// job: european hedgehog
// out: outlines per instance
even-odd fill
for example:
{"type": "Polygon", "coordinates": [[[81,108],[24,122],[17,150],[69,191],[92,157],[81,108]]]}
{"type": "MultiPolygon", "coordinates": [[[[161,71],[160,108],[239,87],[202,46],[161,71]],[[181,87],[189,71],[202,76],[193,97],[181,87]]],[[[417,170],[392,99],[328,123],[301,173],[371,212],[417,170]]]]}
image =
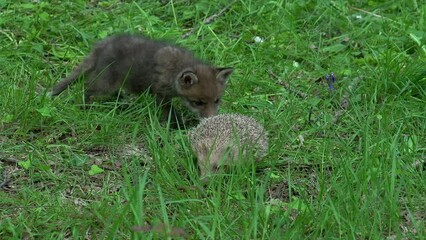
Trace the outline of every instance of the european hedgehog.
{"type": "Polygon", "coordinates": [[[205,176],[210,170],[218,168],[221,165],[228,165],[243,157],[247,157],[247,153],[254,153],[255,159],[259,160],[267,154],[268,148],[268,142],[267,133],[257,121],[250,117],[238,114],[223,114],[210,117],[202,120],[199,125],[189,132],[189,137],[191,146],[198,159],[198,164],[201,172],[201,176],[205,176]],[[242,156],[238,155],[242,152],[242,156]]]}

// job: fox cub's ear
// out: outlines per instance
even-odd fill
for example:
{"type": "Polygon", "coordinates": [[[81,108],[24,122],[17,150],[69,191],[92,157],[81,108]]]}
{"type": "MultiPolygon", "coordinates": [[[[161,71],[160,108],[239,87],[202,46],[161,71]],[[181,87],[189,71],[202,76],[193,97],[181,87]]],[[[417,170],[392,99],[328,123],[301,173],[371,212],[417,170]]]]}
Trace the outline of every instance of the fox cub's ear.
{"type": "Polygon", "coordinates": [[[188,70],[184,70],[180,75],[178,80],[180,85],[181,86],[185,88],[191,87],[193,85],[197,83],[198,83],[198,78],[196,74],[191,70],[187,69],[188,70]]]}
{"type": "Polygon", "coordinates": [[[226,67],[222,68],[216,68],[216,78],[220,83],[224,84],[228,81],[227,80],[234,70],[234,69],[229,67],[226,67]]]}

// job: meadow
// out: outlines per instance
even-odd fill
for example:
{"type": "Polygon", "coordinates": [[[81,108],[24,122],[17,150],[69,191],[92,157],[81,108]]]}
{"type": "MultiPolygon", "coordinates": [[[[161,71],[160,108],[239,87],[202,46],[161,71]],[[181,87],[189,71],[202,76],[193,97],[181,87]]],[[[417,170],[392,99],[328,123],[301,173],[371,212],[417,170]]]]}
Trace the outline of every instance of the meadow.
{"type": "Polygon", "coordinates": [[[296,1],[208,0],[142,1],[95,0],[8,1],[0,1],[0,239],[323,239],[424,239],[426,228],[426,7],[425,1],[324,1],[296,1]],[[58,97],[49,97],[51,87],[70,72],[89,52],[92,45],[107,36],[119,33],[136,33],[177,43],[217,66],[231,66],[235,68],[222,101],[220,113],[238,113],[251,116],[261,123],[268,132],[270,147],[268,154],[261,162],[225,169],[212,177],[207,184],[200,180],[194,154],[190,148],[186,132],[197,123],[191,113],[183,110],[189,122],[174,129],[160,121],[160,110],[151,96],[144,94],[127,98],[98,102],[82,108],[83,84],[76,84],[58,97]]]}

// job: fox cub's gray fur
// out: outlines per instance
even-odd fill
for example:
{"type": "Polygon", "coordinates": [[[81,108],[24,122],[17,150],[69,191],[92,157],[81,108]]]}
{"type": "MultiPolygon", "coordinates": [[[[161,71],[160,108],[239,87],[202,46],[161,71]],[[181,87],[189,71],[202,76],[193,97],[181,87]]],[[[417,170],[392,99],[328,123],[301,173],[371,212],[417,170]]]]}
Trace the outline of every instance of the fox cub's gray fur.
{"type": "Polygon", "coordinates": [[[202,118],[216,115],[220,101],[225,89],[227,80],[234,68],[220,68],[209,65],[197,59],[188,51],[182,48],[159,41],[152,40],[136,35],[118,35],[104,39],[96,44],[87,58],[73,70],[71,74],[52,88],[51,96],[58,95],[81,76],[85,76],[85,97],[88,102],[93,96],[117,94],[121,89],[128,93],[141,93],[148,90],[156,96],[157,101],[163,103],[164,111],[168,113],[170,109],[170,102],[173,97],[180,97],[188,108],[202,118]]]}

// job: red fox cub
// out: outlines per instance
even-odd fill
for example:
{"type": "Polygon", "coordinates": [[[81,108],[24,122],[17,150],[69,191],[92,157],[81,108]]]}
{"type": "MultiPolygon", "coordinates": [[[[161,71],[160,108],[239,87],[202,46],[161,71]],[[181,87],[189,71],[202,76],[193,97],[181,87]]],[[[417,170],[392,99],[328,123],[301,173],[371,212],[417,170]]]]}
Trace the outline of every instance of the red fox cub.
{"type": "Polygon", "coordinates": [[[171,98],[180,97],[188,108],[202,118],[217,115],[219,105],[226,86],[227,80],[233,71],[233,68],[226,67],[222,68],[211,66],[197,59],[187,50],[164,42],[151,40],[142,36],[132,35],[118,35],[104,39],[96,44],[87,58],[73,70],[71,74],[52,88],[51,96],[57,96],[82,75],[85,80],[85,99],[89,101],[96,96],[118,94],[120,89],[127,93],[139,94],[147,90],[155,95],[157,102],[163,104],[164,115],[169,113],[171,106],[171,98]]]}

